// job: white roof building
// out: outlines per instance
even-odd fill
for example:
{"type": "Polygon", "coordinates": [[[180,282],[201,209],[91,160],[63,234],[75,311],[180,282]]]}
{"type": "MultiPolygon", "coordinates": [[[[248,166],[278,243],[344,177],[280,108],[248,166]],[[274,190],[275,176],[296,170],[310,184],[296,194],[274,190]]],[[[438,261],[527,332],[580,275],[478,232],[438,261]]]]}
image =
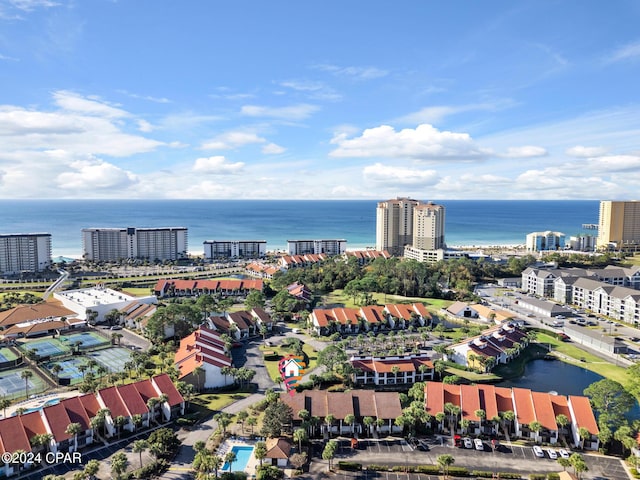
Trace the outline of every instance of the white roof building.
{"type": "Polygon", "coordinates": [[[100,322],[104,320],[106,314],[114,309],[119,310],[134,301],[147,304],[157,304],[157,299],[153,294],[145,297],[134,297],[126,293],[103,287],[94,287],[90,288],[64,291],[54,293],[54,297],[62,303],[67,308],[77,313],[79,317],[86,320],[88,310],[94,311],[98,313],[95,321],[100,322]]]}

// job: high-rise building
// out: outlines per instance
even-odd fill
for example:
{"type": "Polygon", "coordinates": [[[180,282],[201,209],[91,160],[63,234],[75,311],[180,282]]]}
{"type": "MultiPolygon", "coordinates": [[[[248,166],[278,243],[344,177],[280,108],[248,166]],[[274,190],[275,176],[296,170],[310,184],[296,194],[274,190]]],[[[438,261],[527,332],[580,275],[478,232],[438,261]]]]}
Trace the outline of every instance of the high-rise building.
{"type": "Polygon", "coordinates": [[[376,250],[382,251],[386,250],[393,255],[402,255],[404,246],[412,244],[413,240],[413,228],[414,224],[413,220],[414,210],[421,202],[408,198],[398,197],[398,198],[381,202],[378,203],[376,221],[376,250]]]}
{"type": "Polygon", "coordinates": [[[441,205],[437,205],[431,202],[424,204],[419,204],[414,208],[413,219],[413,236],[412,247],[423,250],[436,250],[445,248],[445,208],[441,205]]]}
{"type": "Polygon", "coordinates": [[[565,241],[566,237],[564,233],[561,232],[546,231],[542,232],[532,232],[526,235],[526,247],[527,251],[540,251],[559,250],[565,248],[565,241]]]}
{"type": "Polygon", "coordinates": [[[186,257],[188,245],[187,227],[134,228],[88,228],[82,230],[83,246],[83,259],[94,261],[117,261],[123,259],[147,259],[153,261],[175,260],[186,257]]]}
{"type": "Polygon", "coordinates": [[[0,274],[15,274],[23,272],[38,272],[47,269],[51,264],[51,234],[45,233],[31,233],[27,234],[0,234],[0,274]]]}
{"type": "Polygon", "coordinates": [[[323,239],[319,240],[287,240],[288,251],[289,255],[321,254],[332,255],[338,255],[343,254],[346,250],[346,245],[347,241],[344,239],[323,239]]]}
{"type": "Polygon", "coordinates": [[[223,258],[260,258],[266,256],[266,240],[248,240],[244,241],[240,240],[210,240],[203,242],[205,259],[223,258]]]}
{"type": "Polygon", "coordinates": [[[601,201],[600,205],[599,226],[597,244],[597,249],[607,249],[612,248],[626,250],[635,250],[640,247],[640,201],[601,201]]]}

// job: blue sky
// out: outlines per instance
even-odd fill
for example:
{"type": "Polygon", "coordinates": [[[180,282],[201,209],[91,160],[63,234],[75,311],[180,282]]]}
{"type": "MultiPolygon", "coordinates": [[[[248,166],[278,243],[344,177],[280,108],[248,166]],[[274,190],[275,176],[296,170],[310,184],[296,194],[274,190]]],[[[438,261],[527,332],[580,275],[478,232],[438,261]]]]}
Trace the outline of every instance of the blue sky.
{"type": "Polygon", "coordinates": [[[403,195],[426,199],[637,199],[640,185],[640,2],[587,0],[473,1],[306,1],[28,0],[0,0],[0,198],[236,198],[383,199],[403,195]]]}

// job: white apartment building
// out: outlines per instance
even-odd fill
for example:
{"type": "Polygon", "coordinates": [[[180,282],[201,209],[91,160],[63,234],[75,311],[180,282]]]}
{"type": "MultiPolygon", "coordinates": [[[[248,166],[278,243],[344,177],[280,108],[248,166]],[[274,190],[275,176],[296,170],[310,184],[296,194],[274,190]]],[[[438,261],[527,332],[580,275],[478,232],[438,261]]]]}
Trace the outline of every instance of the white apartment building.
{"type": "Polygon", "coordinates": [[[526,235],[526,249],[533,252],[542,251],[557,250],[564,249],[565,245],[565,234],[560,232],[546,231],[542,232],[533,232],[526,235]]]}
{"type": "Polygon", "coordinates": [[[412,244],[414,223],[413,217],[415,207],[421,204],[420,201],[408,198],[398,197],[398,198],[385,201],[378,203],[376,214],[376,250],[382,251],[386,250],[392,255],[402,255],[404,247],[412,244]]]}
{"type": "Polygon", "coordinates": [[[267,243],[266,240],[225,240],[221,241],[213,240],[208,240],[203,242],[204,248],[204,255],[205,259],[227,258],[261,258],[266,256],[267,243]]]}
{"type": "Polygon", "coordinates": [[[182,227],[137,228],[130,227],[128,228],[88,228],[82,230],[83,250],[83,259],[94,261],[116,261],[122,259],[147,259],[151,261],[176,260],[187,256],[188,240],[187,228],[182,227]]]}
{"type": "Polygon", "coordinates": [[[347,241],[344,239],[323,239],[321,240],[287,240],[288,250],[289,255],[321,254],[332,255],[340,255],[346,252],[346,247],[347,241]]]}
{"type": "Polygon", "coordinates": [[[0,234],[0,274],[15,274],[23,272],[38,272],[47,269],[51,264],[51,235],[47,233],[30,233],[26,234],[0,234]]]}
{"type": "Polygon", "coordinates": [[[597,246],[600,249],[608,249],[612,248],[617,249],[632,250],[637,251],[640,247],[640,201],[600,201],[600,207],[597,246]]]}

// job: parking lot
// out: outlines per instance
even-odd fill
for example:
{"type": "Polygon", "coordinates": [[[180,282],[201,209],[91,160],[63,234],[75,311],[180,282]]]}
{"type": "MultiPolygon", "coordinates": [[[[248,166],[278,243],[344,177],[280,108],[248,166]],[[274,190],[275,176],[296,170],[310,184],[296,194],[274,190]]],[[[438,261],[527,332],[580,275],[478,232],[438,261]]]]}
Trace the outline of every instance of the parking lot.
{"type": "MultiPolygon", "coordinates": [[[[524,477],[531,473],[562,472],[562,468],[557,462],[549,457],[546,451],[547,447],[543,447],[545,458],[536,457],[531,447],[508,444],[499,444],[495,451],[487,441],[483,442],[484,451],[479,451],[474,448],[455,448],[448,445],[449,437],[431,437],[426,439],[409,442],[399,438],[373,439],[361,439],[357,450],[352,450],[348,440],[339,440],[339,448],[334,461],[345,460],[358,462],[364,465],[373,464],[396,466],[427,464],[437,464],[437,456],[450,453],[455,459],[455,465],[475,469],[495,472],[500,471],[521,473],[524,477]],[[412,447],[411,442],[417,447],[412,447]]],[[[583,479],[602,478],[613,480],[625,480],[629,478],[619,459],[595,454],[582,455],[590,470],[584,475],[583,479]]],[[[429,479],[430,475],[392,472],[366,472],[340,472],[338,477],[350,478],[417,479],[429,479]]]]}

